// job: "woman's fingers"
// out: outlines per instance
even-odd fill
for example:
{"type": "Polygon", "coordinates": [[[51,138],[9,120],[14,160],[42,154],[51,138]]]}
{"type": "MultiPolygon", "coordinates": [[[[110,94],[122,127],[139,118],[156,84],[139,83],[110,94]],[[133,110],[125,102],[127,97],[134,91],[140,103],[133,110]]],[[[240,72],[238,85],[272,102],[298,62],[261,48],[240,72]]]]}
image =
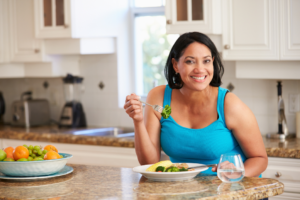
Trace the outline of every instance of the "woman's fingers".
{"type": "Polygon", "coordinates": [[[124,108],[126,112],[132,119],[137,120],[142,120],[143,116],[142,111],[142,105],[140,101],[137,101],[141,98],[137,95],[133,94],[126,96],[124,107],[124,108]]]}

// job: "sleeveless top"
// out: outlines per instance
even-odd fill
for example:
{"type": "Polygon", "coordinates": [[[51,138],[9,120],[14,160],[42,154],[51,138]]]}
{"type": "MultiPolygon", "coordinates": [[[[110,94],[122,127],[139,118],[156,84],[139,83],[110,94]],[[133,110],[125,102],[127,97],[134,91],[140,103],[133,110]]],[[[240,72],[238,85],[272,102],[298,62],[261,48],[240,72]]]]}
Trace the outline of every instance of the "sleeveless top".
{"type": "MultiPolygon", "coordinates": [[[[161,134],[160,136],[161,146],[163,150],[170,158],[171,162],[176,163],[189,163],[212,164],[218,164],[221,154],[232,153],[240,154],[244,163],[246,158],[240,146],[234,136],[231,130],[228,129],[225,123],[224,110],[224,102],[225,96],[228,90],[220,87],[218,89],[218,96],[217,105],[218,119],[208,126],[200,129],[192,129],[181,126],[170,116],[166,119],[162,117],[160,121],[161,125],[161,134]]],[[[166,84],[163,106],[171,104],[172,89],[166,84]]],[[[211,167],[207,170],[202,172],[203,173],[216,175],[217,173],[211,171],[211,167]]]]}

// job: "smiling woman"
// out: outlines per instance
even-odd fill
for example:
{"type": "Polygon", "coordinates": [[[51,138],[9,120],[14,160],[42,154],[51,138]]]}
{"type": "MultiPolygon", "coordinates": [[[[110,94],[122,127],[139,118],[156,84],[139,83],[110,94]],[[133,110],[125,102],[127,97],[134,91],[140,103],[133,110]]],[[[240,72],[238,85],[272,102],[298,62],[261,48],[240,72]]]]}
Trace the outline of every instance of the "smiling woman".
{"type": "MultiPolygon", "coordinates": [[[[240,154],[245,170],[245,176],[256,177],[260,175],[267,167],[268,160],[260,131],[254,115],[248,107],[236,96],[220,86],[224,69],[217,50],[210,38],[200,32],[184,33],[178,39],[173,46],[168,57],[165,68],[165,76],[169,85],[164,85],[153,88],[149,93],[147,97],[147,103],[162,106],[170,105],[172,109],[171,115],[166,119],[161,117],[161,115],[149,107],[145,107],[145,112],[143,116],[141,103],[138,101],[139,97],[135,94],[127,95],[124,107],[125,111],[133,120],[135,128],[135,147],[137,156],[140,164],[153,164],[160,160],[160,148],[168,155],[173,163],[186,163],[213,164],[218,163],[222,154],[240,154]]],[[[217,167],[206,169],[205,173],[216,175],[217,167]]]]}

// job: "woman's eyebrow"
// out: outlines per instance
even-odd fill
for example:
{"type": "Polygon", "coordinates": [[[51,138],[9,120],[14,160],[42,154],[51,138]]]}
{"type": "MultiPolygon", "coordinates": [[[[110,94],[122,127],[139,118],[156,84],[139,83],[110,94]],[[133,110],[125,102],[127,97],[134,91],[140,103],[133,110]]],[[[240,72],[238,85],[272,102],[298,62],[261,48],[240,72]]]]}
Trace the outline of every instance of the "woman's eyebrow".
{"type": "Polygon", "coordinates": [[[211,57],[212,56],[208,55],[204,57],[203,58],[211,57]]]}
{"type": "Polygon", "coordinates": [[[195,59],[195,57],[190,56],[186,56],[185,59],[190,58],[195,59]]]}

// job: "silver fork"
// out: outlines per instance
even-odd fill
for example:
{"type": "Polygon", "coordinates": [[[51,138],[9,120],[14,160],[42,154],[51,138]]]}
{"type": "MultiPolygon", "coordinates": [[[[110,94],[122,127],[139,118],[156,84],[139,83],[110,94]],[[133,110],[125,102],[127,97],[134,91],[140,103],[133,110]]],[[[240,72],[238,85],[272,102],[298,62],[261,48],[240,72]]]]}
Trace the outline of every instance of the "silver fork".
{"type": "Polygon", "coordinates": [[[150,106],[156,111],[160,113],[163,111],[163,107],[158,105],[152,105],[145,102],[141,100],[138,100],[141,102],[149,106],[150,106]]]}

